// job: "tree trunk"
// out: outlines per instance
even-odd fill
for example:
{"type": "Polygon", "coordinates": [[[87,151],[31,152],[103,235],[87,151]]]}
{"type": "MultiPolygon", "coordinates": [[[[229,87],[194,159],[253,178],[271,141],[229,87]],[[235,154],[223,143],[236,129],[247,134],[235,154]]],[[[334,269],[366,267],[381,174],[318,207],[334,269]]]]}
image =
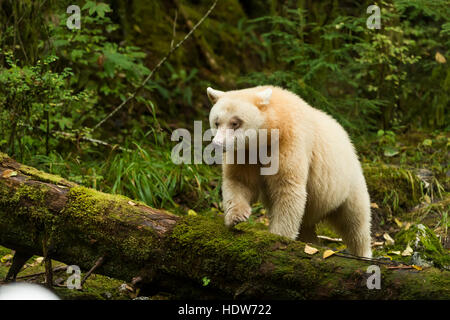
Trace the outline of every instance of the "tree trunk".
{"type": "Polygon", "coordinates": [[[0,152],[0,244],[23,253],[43,255],[70,265],[76,265],[86,271],[92,268],[101,257],[105,258],[94,272],[130,282],[138,277],[146,288],[169,290],[179,298],[329,299],[450,299],[450,272],[431,268],[422,271],[394,269],[380,263],[381,289],[367,289],[367,277],[373,274],[366,272],[369,265],[379,263],[350,259],[334,255],[326,259],[322,258],[323,250],[312,256],[304,253],[304,244],[271,234],[264,230],[258,230],[247,223],[241,224],[232,230],[226,228],[221,217],[209,218],[201,216],[178,216],[162,210],[157,210],[122,196],[102,193],[20,164],[0,152]]]}

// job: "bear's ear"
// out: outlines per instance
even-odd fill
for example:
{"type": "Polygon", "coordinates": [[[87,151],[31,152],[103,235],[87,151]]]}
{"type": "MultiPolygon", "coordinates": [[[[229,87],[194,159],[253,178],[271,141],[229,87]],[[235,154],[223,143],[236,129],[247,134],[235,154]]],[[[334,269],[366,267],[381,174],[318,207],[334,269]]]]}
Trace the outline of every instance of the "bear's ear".
{"type": "Polygon", "coordinates": [[[260,105],[266,105],[270,103],[270,101],[272,94],[272,89],[270,88],[268,88],[256,94],[257,97],[259,101],[257,102],[259,106],[260,105]]]}
{"type": "Polygon", "coordinates": [[[210,87],[207,88],[207,93],[208,97],[212,103],[218,102],[217,101],[218,99],[223,96],[224,92],[222,91],[216,90],[210,87]]]}

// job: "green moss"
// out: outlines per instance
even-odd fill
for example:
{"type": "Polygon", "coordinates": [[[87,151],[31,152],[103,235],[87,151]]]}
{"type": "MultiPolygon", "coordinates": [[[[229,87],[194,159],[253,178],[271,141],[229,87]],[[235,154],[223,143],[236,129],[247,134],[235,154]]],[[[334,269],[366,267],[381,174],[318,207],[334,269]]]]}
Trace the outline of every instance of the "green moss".
{"type": "Polygon", "coordinates": [[[104,239],[103,243],[118,243],[117,247],[113,247],[103,248],[108,252],[114,252],[126,259],[128,258],[137,261],[143,261],[149,258],[151,254],[154,232],[151,227],[142,227],[134,230],[128,227],[123,227],[123,225],[132,225],[134,223],[139,226],[145,217],[142,212],[129,204],[130,199],[120,195],[113,195],[100,192],[80,186],[70,189],[68,196],[68,202],[62,213],[62,220],[65,223],[71,223],[84,230],[82,231],[90,237],[85,240],[88,241],[104,239]]]}
{"type": "MultiPolygon", "coordinates": [[[[223,225],[223,220],[218,217],[214,218],[209,218],[190,216],[184,219],[176,225],[168,240],[168,246],[174,251],[168,254],[176,258],[178,262],[193,270],[202,270],[206,271],[206,275],[215,281],[226,281],[219,278],[224,274],[231,274],[227,272],[223,269],[232,266],[234,274],[244,276],[259,269],[264,258],[267,254],[267,247],[276,241],[287,241],[286,239],[269,233],[265,231],[254,230],[249,228],[248,224],[243,223],[236,229],[230,229],[223,225]],[[221,264],[220,261],[231,261],[233,262],[226,266],[221,264]],[[197,265],[200,260],[203,265],[199,268],[191,268],[197,265]]],[[[205,274],[195,274],[194,277],[200,281],[205,274]]]]}
{"type": "Polygon", "coordinates": [[[74,186],[75,184],[68,181],[56,175],[49,174],[39,170],[35,168],[24,165],[21,165],[19,171],[24,174],[30,176],[34,179],[38,181],[56,184],[57,185],[70,186],[74,186]]]}

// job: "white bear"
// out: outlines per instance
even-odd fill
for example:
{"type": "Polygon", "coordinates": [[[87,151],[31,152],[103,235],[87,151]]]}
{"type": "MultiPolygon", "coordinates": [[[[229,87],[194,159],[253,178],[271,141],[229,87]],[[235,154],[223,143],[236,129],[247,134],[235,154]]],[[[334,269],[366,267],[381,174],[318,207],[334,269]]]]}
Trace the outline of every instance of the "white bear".
{"type": "MultiPolygon", "coordinates": [[[[211,109],[209,119],[211,127],[216,133],[213,140],[213,144],[226,147],[228,139],[237,138],[233,132],[251,129],[278,129],[279,166],[277,174],[263,176],[260,172],[261,163],[228,164],[224,160],[222,165],[223,177],[222,192],[226,226],[232,226],[248,219],[251,213],[251,203],[261,200],[268,212],[270,232],[293,239],[298,237],[302,242],[317,242],[315,227],[318,222],[324,219],[330,223],[342,237],[350,252],[355,255],[370,258],[372,254],[370,228],[371,218],[370,199],[362,169],[354,148],[346,131],[329,115],[310,106],[297,95],[281,88],[272,86],[260,86],[252,88],[225,92],[208,88],[207,93],[209,98],[214,105],[211,109]]],[[[225,148],[225,155],[238,150],[225,148]]]]}

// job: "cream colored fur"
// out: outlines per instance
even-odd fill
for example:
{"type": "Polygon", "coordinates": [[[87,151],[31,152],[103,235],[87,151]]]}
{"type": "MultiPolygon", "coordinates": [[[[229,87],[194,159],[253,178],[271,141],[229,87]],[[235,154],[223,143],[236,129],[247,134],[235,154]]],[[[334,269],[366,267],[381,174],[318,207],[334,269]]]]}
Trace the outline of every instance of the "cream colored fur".
{"type": "Polygon", "coordinates": [[[243,120],[242,129],[279,129],[279,170],[277,174],[264,176],[259,173],[260,164],[223,164],[223,200],[226,225],[231,226],[245,220],[250,216],[252,203],[261,200],[268,211],[270,220],[269,231],[290,238],[310,242],[316,242],[315,226],[318,222],[325,219],[331,223],[341,235],[351,253],[360,256],[371,257],[370,214],[370,200],[362,170],[354,148],[346,132],[332,117],[321,111],[313,108],[295,94],[277,87],[266,86],[226,92],[208,89],[208,95],[215,104],[210,113],[211,126],[215,128],[215,121],[219,121],[219,130],[225,128],[232,117],[238,117],[243,120]]]}

